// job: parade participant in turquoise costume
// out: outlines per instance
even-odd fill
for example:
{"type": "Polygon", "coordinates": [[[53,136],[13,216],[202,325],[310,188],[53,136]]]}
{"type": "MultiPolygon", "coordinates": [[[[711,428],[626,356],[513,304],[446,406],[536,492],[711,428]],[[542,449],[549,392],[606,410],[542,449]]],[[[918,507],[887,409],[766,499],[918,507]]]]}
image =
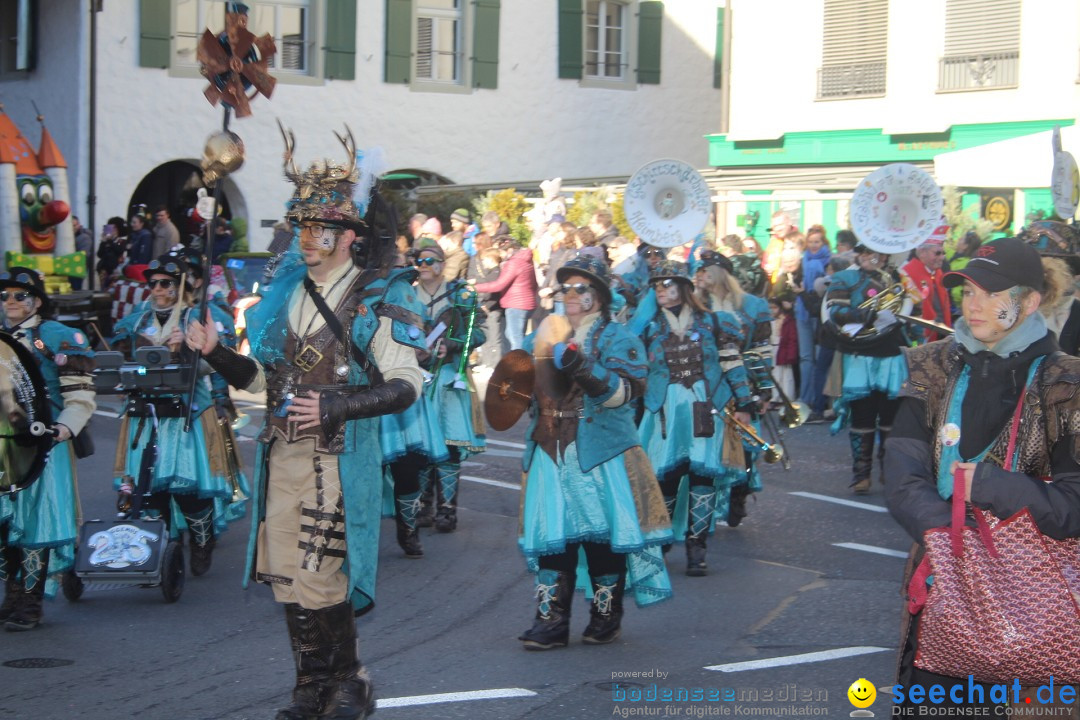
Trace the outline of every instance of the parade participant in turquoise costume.
{"type": "Polygon", "coordinates": [[[422,320],[407,308],[415,304],[415,293],[404,274],[392,270],[395,220],[390,206],[371,190],[378,174],[356,158],[349,135],[347,163],[318,162],[301,174],[292,162],[291,141],[286,156],[286,176],[297,185],[287,213],[298,234],[288,251],[280,255],[261,290],[262,299],[248,311],[251,357],[245,357],[217,343],[212,324],[194,323],[186,340],[236,387],[266,392],[268,412],[257,450],[254,509],[246,577],[270,584],[276,601],[283,603],[296,666],[292,703],[278,712],[277,720],[366,718],[375,708],[373,686],[357,655],[354,614],[370,609],[374,601],[382,489],[382,456],[379,439],[380,416],[405,410],[418,398],[423,382],[415,351],[423,348],[422,320]]]}
{"type": "Polygon", "coordinates": [[[444,251],[431,240],[421,239],[414,249],[418,255],[414,261],[420,276],[415,286],[418,299],[423,307],[425,327],[431,340],[428,368],[433,376],[425,387],[424,400],[443,434],[447,458],[436,462],[438,481],[436,511],[433,525],[441,532],[452,532],[457,526],[457,508],[460,489],[460,463],[471,456],[483,452],[486,446],[483,419],[468,368],[467,359],[468,353],[485,342],[486,337],[482,330],[484,316],[480,315],[476,292],[467,284],[454,281],[447,282],[442,279],[444,251]]]}
{"type": "Polygon", "coordinates": [[[644,413],[639,429],[641,442],[654,467],[677,539],[686,536],[687,576],[704,576],[707,572],[706,539],[712,527],[717,485],[723,483],[726,473],[721,461],[725,423],[715,420],[713,412],[721,413],[733,398],[738,420],[749,424],[754,406],[739,350],[739,329],[733,317],[723,312],[711,313],[693,293],[693,282],[676,264],[666,261],[652,268],[651,283],[658,306],[641,335],[647,351],[649,373],[644,402],[644,413]]]}
{"type": "MultiPolygon", "coordinates": [[[[228,461],[217,408],[228,400],[228,384],[213,372],[196,383],[194,399],[196,423],[190,432],[184,432],[187,398],[180,396],[147,398],[140,395],[130,395],[121,426],[115,469],[115,485],[122,495],[135,492],[143,472],[151,473],[149,484],[151,498],[144,502],[142,515],[163,517],[173,537],[189,531],[189,561],[192,574],[199,577],[210,570],[217,535],[226,529],[228,522],[243,517],[246,508],[247,478],[228,461]]],[[[151,262],[145,273],[151,296],[116,324],[110,346],[133,360],[138,347],[163,346],[170,348],[173,362],[189,361],[181,352],[183,333],[194,317],[190,266],[178,256],[167,254],[151,262]]],[[[219,333],[230,344],[236,342],[231,318],[219,310],[211,310],[219,333]]]]}
{"type": "MultiPolygon", "coordinates": [[[[740,285],[730,259],[718,252],[707,250],[700,253],[700,265],[695,274],[695,283],[704,302],[715,312],[725,313],[738,322],[740,347],[742,354],[751,353],[761,359],[754,371],[747,367],[747,377],[759,403],[768,402],[763,389],[771,384],[769,377],[772,363],[770,340],[772,319],[768,304],[764,299],[745,292],[740,285]]],[[[732,527],[738,526],[747,514],[747,497],[763,488],[757,464],[762,449],[744,444],[742,451],[728,443],[723,462],[727,467],[726,477],[719,490],[716,505],[716,518],[732,527]]],[[[752,424],[760,435],[761,429],[760,420],[755,417],[752,424]]]]}
{"type": "Polygon", "coordinates": [[[46,383],[57,438],[40,478],[17,494],[0,496],[0,574],[5,580],[5,596],[0,611],[0,620],[9,631],[31,630],[39,625],[43,612],[42,602],[47,590],[55,592],[54,582],[46,583],[71,568],[74,562],[78,506],[72,438],[79,433],[90,419],[96,407],[92,376],[94,360],[85,335],[61,323],[43,319],[40,313],[48,309],[49,300],[42,280],[36,271],[23,267],[12,267],[0,274],[0,294],[5,316],[4,328],[33,353],[46,383]]]}
{"type": "MultiPolygon", "coordinates": [[[[385,470],[393,488],[393,506],[391,510],[397,527],[397,540],[407,558],[418,558],[424,555],[417,527],[421,506],[422,487],[430,477],[429,471],[432,465],[450,462],[450,453],[438,414],[429,393],[423,392],[411,406],[400,412],[382,416],[380,424],[380,442],[384,458],[385,470]]],[[[441,263],[434,272],[433,266],[421,264],[419,275],[416,269],[398,270],[404,282],[410,282],[425,272],[441,275],[441,263]]],[[[417,362],[424,365],[431,360],[431,352],[417,349],[417,362]]],[[[423,306],[418,302],[409,307],[423,315],[423,306]]],[[[414,335],[421,336],[418,328],[413,328],[414,335]]],[[[433,518],[428,514],[428,526],[433,518]]]]}
{"type": "Polygon", "coordinates": [[[908,293],[896,271],[887,266],[888,257],[861,244],[856,247],[856,265],[835,275],[823,301],[828,315],[824,328],[842,356],[842,395],[835,406],[838,417],[831,428],[834,434],[850,421],[849,435],[852,457],[852,489],[855,494],[866,494],[870,491],[874,459],[875,436],[881,435],[877,458],[883,463],[886,442],[899,404],[898,394],[908,374],[901,350],[910,344],[904,328],[895,315],[897,305],[882,303],[884,298],[891,297],[900,303],[908,293]]]}
{"type": "Polygon", "coordinates": [[[642,341],[609,317],[612,296],[606,263],[594,257],[578,255],[557,271],[558,293],[567,317],[549,316],[536,332],[535,347],[537,381],[523,462],[525,476],[519,544],[537,577],[537,612],[533,626],[519,637],[527,650],[544,650],[568,645],[572,601],[580,556],[585,557],[593,594],[590,621],[583,634],[585,644],[607,644],[620,637],[624,591],[630,587],[639,606],[650,605],[670,597],[671,588],[660,546],[672,542],[670,521],[651,465],[638,440],[631,401],[643,393],[648,372],[642,341]]]}

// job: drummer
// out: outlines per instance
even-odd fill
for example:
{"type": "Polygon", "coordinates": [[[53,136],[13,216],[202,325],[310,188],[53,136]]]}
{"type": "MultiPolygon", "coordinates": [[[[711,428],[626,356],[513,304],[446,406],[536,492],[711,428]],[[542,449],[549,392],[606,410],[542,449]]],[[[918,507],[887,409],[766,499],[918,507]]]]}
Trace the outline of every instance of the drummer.
{"type": "Polygon", "coordinates": [[[73,567],[78,506],[72,438],[84,430],[96,407],[92,374],[94,365],[93,354],[83,333],[59,322],[43,319],[51,305],[42,280],[36,271],[25,267],[12,267],[0,274],[0,299],[3,303],[5,329],[33,353],[46,383],[56,443],[52,448],[40,478],[14,496],[6,493],[0,497],[0,572],[5,581],[5,596],[0,611],[0,620],[8,631],[32,630],[42,621],[42,597],[55,593],[55,583],[45,584],[73,567]]]}
{"type": "Polygon", "coordinates": [[[590,621],[583,634],[585,644],[607,644],[620,637],[624,591],[630,586],[640,607],[669,598],[672,590],[659,546],[672,541],[670,524],[649,458],[643,451],[634,426],[632,400],[643,393],[648,369],[642,342],[609,316],[612,295],[606,262],[593,256],[577,255],[557,271],[557,298],[564,303],[565,317],[550,315],[535,333],[538,386],[534,395],[534,412],[523,457],[524,493],[519,544],[532,570],[537,572],[537,610],[534,624],[519,637],[527,650],[545,650],[568,645],[571,607],[580,557],[586,560],[593,593],[590,621]]]}

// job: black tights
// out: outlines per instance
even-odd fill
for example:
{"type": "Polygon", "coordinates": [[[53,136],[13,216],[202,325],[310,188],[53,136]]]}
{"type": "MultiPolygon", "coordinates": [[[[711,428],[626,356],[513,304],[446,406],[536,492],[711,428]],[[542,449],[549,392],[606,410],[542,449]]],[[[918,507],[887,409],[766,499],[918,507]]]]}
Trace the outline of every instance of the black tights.
{"type": "Polygon", "coordinates": [[[200,498],[194,494],[176,493],[171,493],[166,490],[154,493],[143,502],[143,510],[156,510],[165,522],[167,527],[171,528],[171,515],[169,501],[174,500],[184,517],[198,517],[202,515],[213,506],[213,498],[200,498]]]}
{"type": "Polygon", "coordinates": [[[900,402],[899,398],[890,399],[883,391],[873,391],[869,396],[850,402],[851,416],[851,430],[855,432],[866,431],[871,431],[881,428],[887,430],[891,429],[900,402]]]}
{"type": "Polygon", "coordinates": [[[419,453],[410,452],[389,464],[390,471],[394,481],[394,493],[395,497],[407,496],[420,491],[420,475],[428,464],[427,458],[419,453]]]}
{"type": "Polygon", "coordinates": [[[624,555],[613,552],[609,544],[604,543],[585,542],[578,544],[568,544],[564,552],[558,554],[541,556],[538,561],[539,568],[574,575],[578,562],[578,551],[579,545],[584,548],[590,575],[596,577],[613,574],[622,575],[626,570],[626,560],[624,555]]]}

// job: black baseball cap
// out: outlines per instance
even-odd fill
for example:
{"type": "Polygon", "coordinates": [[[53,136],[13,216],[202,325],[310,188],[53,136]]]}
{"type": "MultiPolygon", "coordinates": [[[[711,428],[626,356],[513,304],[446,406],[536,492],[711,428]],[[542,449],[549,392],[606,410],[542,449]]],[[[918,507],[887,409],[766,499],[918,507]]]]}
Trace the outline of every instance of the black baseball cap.
{"type": "Polygon", "coordinates": [[[1017,286],[1029,287],[1039,292],[1043,292],[1045,286],[1044,271],[1039,253],[1029,244],[1016,237],[998,239],[984,244],[976,251],[975,255],[962,270],[949,272],[944,275],[943,284],[947,289],[961,285],[966,278],[988,292],[997,292],[1017,286]]]}

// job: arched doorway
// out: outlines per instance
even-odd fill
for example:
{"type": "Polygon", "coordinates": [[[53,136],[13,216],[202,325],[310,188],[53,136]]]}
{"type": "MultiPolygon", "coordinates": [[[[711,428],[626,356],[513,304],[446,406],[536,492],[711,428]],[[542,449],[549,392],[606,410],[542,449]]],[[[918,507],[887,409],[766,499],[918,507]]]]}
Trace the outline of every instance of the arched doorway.
{"type": "MultiPolygon", "coordinates": [[[[205,188],[200,167],[196,161],[176,160],[160,165],[144,176],[131,196],[128,213],[129,217],[137,211],[138,206],[143,205],[151,215],[158,206],[165,206],[169,211],[173,221],[183,237],[200,231],[199,223],[190,217],[198,198],[199,189],[205,188]]],[[[222,194],[220,215],[228,219],[244,212],[244,203],[234,183],[228,177],[222,181],[222,194]]],[[[213,191],[207,188],[208,193],[213,191]]]]}

